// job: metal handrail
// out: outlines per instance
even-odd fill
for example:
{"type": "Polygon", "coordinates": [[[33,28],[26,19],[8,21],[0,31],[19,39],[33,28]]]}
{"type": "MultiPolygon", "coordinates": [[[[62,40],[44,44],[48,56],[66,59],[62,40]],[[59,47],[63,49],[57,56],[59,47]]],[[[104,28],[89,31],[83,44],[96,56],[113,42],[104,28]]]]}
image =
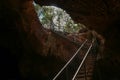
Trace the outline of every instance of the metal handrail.
{"type": "Polygon", "coordinates": [[[91,44],[86,53],[81,63],[75,73],[72,79],[73,80],[74,80],[79,71],[83,64],[87,56],[91,49],[93,45],[94,39],[93,40],[91,44]]]}
{"type": "Polygon", "coordinates": [[[61,73],[68,65],[74,58],[78,53],[88,40],[86,39],[83,43],[75,53],[70,59],[64,66],[53,79],[54,80],[58,79],[57,78],[61,73]]]}

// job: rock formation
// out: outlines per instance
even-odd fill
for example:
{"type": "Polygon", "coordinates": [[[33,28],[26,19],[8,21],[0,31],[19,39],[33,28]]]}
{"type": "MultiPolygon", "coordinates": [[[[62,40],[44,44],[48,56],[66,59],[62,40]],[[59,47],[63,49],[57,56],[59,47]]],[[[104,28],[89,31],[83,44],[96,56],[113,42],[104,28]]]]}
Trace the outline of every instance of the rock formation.
{"type": "MultiPolygon", "coordinates": [[[[14,79],[21,78],[22,80],[25,79],[31,79],[35,80],[37,79],[41,79],[45,80],[50,78],[51,79],[58,70],[67,62],[77,49],[78,49],[79,45],[72,43],[71,41],[60,36],[50,30],[47,30],[43,28],[38,19],[32,3],[33,3],[33,0],[3,0],[5,1],[0,1],[0,26],[1,24],[0,30],[1,40],[0,38],[1,57],[2,60],[6,60],[6,62],[3,61],[2,66],[4,70],[2,71],[2,73],[6,73],[2,75],[7,76],[6,79],[14,79]],[[7,67],[10,69],[12,68],[13,69],[8,72],[7,70],[5,71],[4,71],[7,67]],[[13,67],[11,63],[15,64],[14,65],[13,67]],[[14,72],[15,69],[18,71],[14,72]],[[6,64],[8,65],[3,65],[6,64]],[[10,73],[12,73],[13,71],[13,74],[10,73]]],[[[93,36],[97,38],[99,44],[99,48],[100,50],[104,42],[100,35],[93,31],[90,31],[90,32],[93,36]]],[[[81,37],[85,37],[85,35],[90,35],[89,32],[85,32],[81,37]]],[[[82,43],[83,41],[79,42],[82,43]]],[[[74,37],[74,35],[71,36],[74,37]]]]}

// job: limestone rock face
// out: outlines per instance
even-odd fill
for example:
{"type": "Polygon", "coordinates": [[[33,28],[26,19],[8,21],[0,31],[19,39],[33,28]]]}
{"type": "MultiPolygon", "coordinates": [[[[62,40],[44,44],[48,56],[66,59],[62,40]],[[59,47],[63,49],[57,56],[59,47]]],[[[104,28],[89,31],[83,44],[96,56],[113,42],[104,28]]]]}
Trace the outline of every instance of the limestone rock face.
{"type": "MultiPolygon", "coordinates": [[[[99,33],[103,35],[103,36],[106,40],[105,45],[105,49],[104,51],[105,55],[105,59],[102,61],[100,61],[100,65],[98,65],[100,69],[101,75],[104,76],[99,78],[102,80],[110,79],[108,80],[118,79],[118,80],[120,79],[119,76],[120,68],[118,68],[120,63],[120,50],[119,46],[120,44],[120,28],[119,30],[120,22],[120,0],[34,0],[38,3],[42,5],[52,5],[60,7],[68,12],[74,20],[80,23],[82,23],[90,29],[94,29],[95,30],[99,33]],[[115,63],[114,66],[112,66],[110,68],[110,65],[113,65],[113,63],[115,63]],[[114,60],[115,59],[117,60],[114,60]],[[108,68],[109,66],[109,69],[108,68]],[[114,69],[116,70],[113,70],[114,69]]],[[[98,78],[94,80],[98,80],[98,78]]]]}
{"type": "MultiPolygon", "coordinates": [[[[11,66],[12,67],[13,67],[9,74],[7,70],[6,72],[7,74],[8,75],[4,74],[6,76],[10,75],[11,72],[15,73],[14,74],[8,77],[5,78],[10,79],[16,79],[16,76],[18,76],[23,79],[34,79],[32,80],[40,79],[45,80],[49,78],[51,79],[54,75],[70,58],[72,56],[79,46],[73,43],[71,43],[71,41],[60,36],[50,30],[44,29],[40,23],[34,8],[33,4],[33,0],[3,0],[5,1],[0,1],[0,25],[2,25],[0,28],[1,34],[0,32],[1,37],[0,42],[0,46],[3,52],[4,50],[9,50],[8,52],[4,53],[3,58],[7,60],[6,62],[6,63],[8,67],[12,64],[8,64],[14,62],[15,62],[15,66],[11,66]],[[17,68],[17,72],[13,72],[15,71],[14,70],[17,68]],[[7,59],[6,56],[10,57],[7,59]],[[18,75],[13,75],[16,74],[18,75]]],[[[99,45],[101,45],[100,37],[96,36],[99,34],[95,34],[95,35],[100,43],[99,45]]],[[[5,68],[3,64],[3,69],[6,69],[6,66],[5,68]]],[[[79,42],[82,43],[83,41],[79,42]]]]}

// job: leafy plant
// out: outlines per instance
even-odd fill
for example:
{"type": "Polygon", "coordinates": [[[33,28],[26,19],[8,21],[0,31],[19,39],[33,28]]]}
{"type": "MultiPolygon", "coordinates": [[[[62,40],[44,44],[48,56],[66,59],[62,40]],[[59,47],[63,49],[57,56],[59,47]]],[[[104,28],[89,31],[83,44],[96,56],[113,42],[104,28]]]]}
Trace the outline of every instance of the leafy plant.
{"type": "Polygon", "coordinates": [[[66,13],[66,11],[60,8],[53,6],[44,6],[40,7],[37,3],[36,5],[34,5],[36,11],[38,15],[39,19],[43,26],[44,27],[48,29],[52,29],[58,31],[66,32],[71,33],[78,33],[79,30],[82,29],[83,25],[85,27],[84,25],[79,23],[77,24],[73,21],[69,14],[66,13]]]}

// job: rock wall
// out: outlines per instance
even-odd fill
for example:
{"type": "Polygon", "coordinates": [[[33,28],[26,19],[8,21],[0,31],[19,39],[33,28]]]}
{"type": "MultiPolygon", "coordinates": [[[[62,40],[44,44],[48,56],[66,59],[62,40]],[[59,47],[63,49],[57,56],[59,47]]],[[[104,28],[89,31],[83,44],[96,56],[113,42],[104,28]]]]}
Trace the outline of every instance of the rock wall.
{"type": "Polygon", "coordinates": [[[102,34],[105,39],[106,39],[105,44],[104,56],[105,58],[99,62],[98,63],[98,68],[96,69],[100,69],[98,74],[101,74],[94,80],[98,80],[99,77],[99,80],[105,80],[110,79],[108,80],[120,79],[119,76],[120,68],[118,68],[120,64],[120,47],[119,49],[120,41],[120,35],[119,37],[120,31],[119,27],[120,25],[120,1],[118,0],[34,0],[37,2],[41,5],[54,5],[62,8],[66,10],[76,22],[78,22],[82,23],[88,27],[90,28],[88,29],[93,29],[97,31],[98,33],[102,34]]]}
{"type": "Polygon", "coordinates": [[[0,13],[0,32],[1,40],[0,38],[1,64],[2,65],[1,72],[3,77],[6,76],[5,79],[22,79],[20,80],[27,79],[34,79],[32,80],[40,79],[45,80],[54,76],[55,76],[54,73],[58,71],[65,63],[71,57],[78,47],[78,46],[72,43],[68,40],[53,33],[49,30],[48,31],[43,28],[40,23],[35,12],[33,5],[33,0],[3,0],[5,1],[0,1],[0,13]]]}
{"type": "MultiPolygon", "coordinates": [[[[54,73],[58,71],[73,54],[78,47],[74,43],[73,45],[70,41],[63,38],[53,33],[49,30],[47,31],[43,28],[42,27],[38,20],[37,15],[34,10],[34,8],[32,4],[33,0],[3,0],[5,1],[0,1],[0,34],[1,38],[0,41],[1,61],[2,65],[1,72],[3,75],[3,77],[6,76],[5,78],[8,79],[33,79],[33,80],[40,79],[45,80],[54,76],[54,73]],[[58,47],[59,45],[59,49],[58,47]]],[[[70,13],[74,12],[70,10],[68,6],[70,6],[71,5],[67,3],[70,2],[72,3],[72,0],[67,0],[64,5],[62,1],[61,2],[62,6],[67,5],[69,5],[64,8],[67,9],[69,13],[70,13]]],[[[86,14],[85,15],[89,14],[89,12],[86,12],[84,10],[82,15],[86,14]]],[[[74,18],[76,20],[78,20],[79,19],[75,17],[71,14],[74,18]]],[[[88,22],[93,20],[88,19],[90,20],[88,22]]],[[[87,18],[88,17],[84,18],[87,19],[87,18]]],[[[88,24],[87,24],[88,26],[90,25],[88,24]]],[[[77,13],[76,11],[75,14],[77,13]]]]}

